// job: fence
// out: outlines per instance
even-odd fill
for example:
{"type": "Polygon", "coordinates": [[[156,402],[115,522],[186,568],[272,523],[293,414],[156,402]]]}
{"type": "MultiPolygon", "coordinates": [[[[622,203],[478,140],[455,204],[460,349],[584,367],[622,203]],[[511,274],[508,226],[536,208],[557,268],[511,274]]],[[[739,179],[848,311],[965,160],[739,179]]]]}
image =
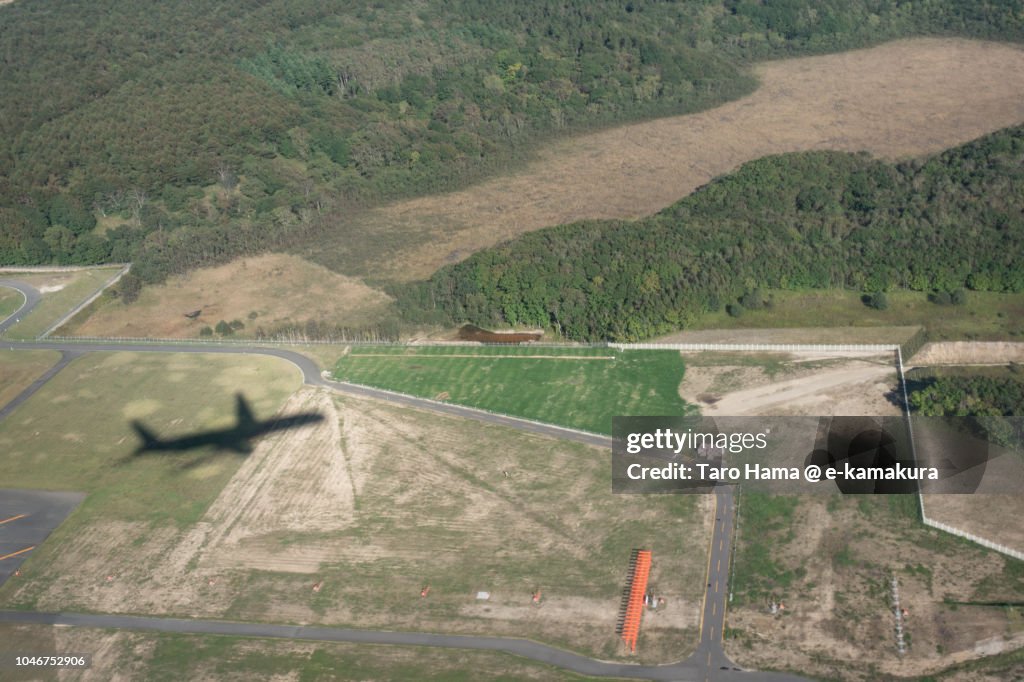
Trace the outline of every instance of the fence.
{"type": "Polygon", "coordinates": [[[892,352],[900,347],[896,344],[740,344],[718,343],[608,343],[608,347],[625,350],[659,350],[724,351],[765,351],[788,352],[892,352]]]}

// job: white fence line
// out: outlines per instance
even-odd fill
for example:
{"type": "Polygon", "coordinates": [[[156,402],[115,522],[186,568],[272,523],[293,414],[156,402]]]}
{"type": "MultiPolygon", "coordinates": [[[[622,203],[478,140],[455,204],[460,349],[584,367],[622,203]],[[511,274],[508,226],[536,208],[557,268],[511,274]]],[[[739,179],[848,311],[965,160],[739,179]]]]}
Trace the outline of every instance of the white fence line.
{"type": "Polygon", "coordinates": [[[69,272],[100,269],[130,267],[131,263],[109,263],[107,264],[75,266],[8,266],[0,265],[0,274],[9,272],[16,273],[34,273],[57,272],[69,272]]]}
{"type": "MultiPolygon", "coordinates": [[[[1024,552],[1019,551],[973,534],[942,522],[929,518],[926,512],[925,503],[922,491],[918,488],[918,497],[922,523],[926,526],[949,533],[1019,560],[1024,560],[1024,552]]],[[[897,347],[897,359],[900,379],[907,420],[907,425],[912,457],[915,467],[917,461],[912,419],[910,413],[909,399],[907,393],[901,349],[897,347]]]]}
{"type": "Polygon", "coordinates": [[[609,347],[620,349],[647,349],[652,350],[663,349],[667,350],[720,351],[765,351],[818,352],[865,352],[870,351],[887,352],[899,349],[899,344],[741,344],[719,343],[608,343],[609,347]]]}
{"type": "Polygon", "coordinates": [[[965,539],[987,548],[993,550],[1020,560],[1024,560],[1024,553],[956,528],[950,525],[928,518],[922,506],[922,521],[927,526],[935,528],[965,539]]]}

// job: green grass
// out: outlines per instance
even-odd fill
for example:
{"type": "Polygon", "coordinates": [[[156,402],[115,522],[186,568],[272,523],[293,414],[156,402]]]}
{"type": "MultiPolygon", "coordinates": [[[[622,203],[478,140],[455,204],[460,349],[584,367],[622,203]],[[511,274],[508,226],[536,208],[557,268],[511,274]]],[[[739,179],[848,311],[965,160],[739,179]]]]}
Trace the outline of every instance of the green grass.
{"type": "Polygon", "coordinates": [[[4,407],[13,399],[32,384],[43,373],[58,362],[60,355],[57,351],[27,351],[23,350],[11,351],[0,345],[0,408],[4,407]]]}
{"type": "MultiPolygon", "coordinates": [[[[490,682],[529,680],[593,680],[565,670],[498,652],[419,647],[297,641],[223,636],[119,631],[79,628],[64,632],[49,626],[0,624],[0,639],[5,645],[4,650],[39,653],[95,651],[101,645],[105,654],[93,656],[91,674],[99,679],[144,679],[156,682],[189,679],[293,679],[301,682],[319,680],[393,681],[397,682],[425,680],[453,682],[464,680],[486,680],[490,682]]],[[[5,669],[5,680],[56,680],[59,676],[37,670],[23,672],[5,669]]]]}
{"type": "Polygon", "coordinates": [[[703,315],[692,329],[743,329],[805,327],[851,327],[860,331],[857,342],[891,342],[904,340],[893,336],[906,333],[898,328],[913,325],[926,327],[934,340],[1024,340],[1024,294],[1003,294],[984,292],[968,292],[966,304],[942,306],[929,302],[924,292],[899,291],[887,293],[889,307],[883,311],[871,309],[861,303],[861,293],[842,290],[828,290],[786,291],[770,291],[774,302],[771,308],[746,312],[739,318],[730,317],[724,311],[703,315]],[[873,328],[878,335],[864,337],[865,328],[873,328]]]}
{"type": "Polygon", "coordinates": [[[740,499],[739,535],[741,540],[736,552],[732,589],[739,603],[757,603],[789,586],[794,576],[778,559],[774,547],[792,537],[792,523],[798,501],[795,497],[746,492],[740,499]]]}
{"type": "Polygon", "coordinates": [[[0,321],[2,321],[17,310],[22,305],[24,298],[22,294],[17,290],[2,286],[0,286],[0,321]]]}
{"type": "Polygon", "coordinates": [[[167,355],[156,353],[95,353],[81,357],[70,364],[0,424],[0,448],[4,453],[4,485],[8,487],[82,491],[90,495],[73,518],[80,524],[95,515],[110,520],[174,521],[184,526],[197,520],[237,467],[240,458],[206,448],[180,453],[131,456],[139,441],[129,422],[137,418],[161,436],[179,435],[234,423],[235,391],[245,394],[259,418],[273,414],[301,382],[293,367],[273,358],[211,355],[167,355]]]}
{"type": "Polygon", "coordinates": [[[356,347],[338,362],[333,375],[339,379],[429,398],[441,397],[451,402],[599,433],[610,433],[612,416],[641,415],[676,415],[692,413],[695,409],[680,398],[677,391],[685,368],[677,351],[619,351],[601,348],[476,347],[448,346],[440,347],[356,347]]]}
{"type": "MultiPolygon", "coordinates": [[[[42,299],[36,307],[8,330],[5,336],[12,339],[33,339],[42,334],[45,330],[71,310],[97,291],[116,273],[119,268],[99,268],[74,272],[72,278],[58,291],[43,294],[42,299]]],[[[40,282],[47,278],[39,275],[19,275],[15,278],[38,287],[40,282]]]]}

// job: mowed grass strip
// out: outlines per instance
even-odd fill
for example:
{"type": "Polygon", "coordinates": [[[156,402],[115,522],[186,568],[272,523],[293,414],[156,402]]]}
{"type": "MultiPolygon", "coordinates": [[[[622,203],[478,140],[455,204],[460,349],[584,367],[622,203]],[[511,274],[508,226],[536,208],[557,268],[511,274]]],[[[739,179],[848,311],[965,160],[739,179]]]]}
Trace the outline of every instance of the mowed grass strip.
{"type": "Polygon", "coordinates": [[[60,354],[56,351],[18,351],[0,350],[0,409],[5,406],[31,384],[35,380],[60,359],[60,354]]]}
{"type": "Polygon", "coordinates": [[[131,420],[140,420],[160,436],[167,438],[234,424],[236,391],[245,395],[258,419],[272,416],[302,381],[291,365],[271,358],[191,354],[127,353],[93,353],[74,360],[0,424],[0,449],[4,454],[2,481],[6,487],[83,491],[89,496],[61,528],[85,526],[90,519],[173,522],[183,526],[197,521],[242,461],[240,456],[208,447],[182,452],[150,453],[132,456],[140,440],[131,427],[131,420]]]}
{"type": "Polygon", "coordinates": [[[0,321],[2,321],[21,307],[24,301],[23,295],[19,291],[4,286],[0,286],[0,321]]]}
{"type": "Polygon", "coordinates": [[[934,340],[1024,340],[1024,294],[1008,294],[968,291],[963,305],[940,305],[930,302],[925,292],[897,291],[887,293],[888,307],[883,311],[867,307],[862,301],[862,293],[844,290],[814,290],[792,291],[773,290],[769,292],[774,300],[770,308],[746,311],[739,317],[732,317],[722,311],[702,316],[692,328],[717,330],[826,327],[843,328],[860,343],[893,342],[895,329],[913,325],[926,327],[934,340]],[[870,334],[872,329],[877,330],[877,337],[870,334]]]}
{"type": "Polygon", "coordinates": [[[598,433],[610,433],[612,416],[641,415],[675,415],[692,413],[694,408],[681,399],[677,390],[685,369],[678,351],[617,351],[606,348],[579,348],[430,346],[426,347],[355,347],[336,364],[334,375],[337,379],[470,406],[598,433]]]}
{"type": "Polygon", "coordinates": [[[32,339],[37,337],[60,318],[100,289],[120,269],[115,267],[84,270],[67,273],[12,275],[10,279],[16,279],[38,288],[42,287],[43,295],[39,304],[6,332],[6,337],[13,339],[32,339]],[[46,286],[62,286],[58,291],[45,292],[46,286]]]}

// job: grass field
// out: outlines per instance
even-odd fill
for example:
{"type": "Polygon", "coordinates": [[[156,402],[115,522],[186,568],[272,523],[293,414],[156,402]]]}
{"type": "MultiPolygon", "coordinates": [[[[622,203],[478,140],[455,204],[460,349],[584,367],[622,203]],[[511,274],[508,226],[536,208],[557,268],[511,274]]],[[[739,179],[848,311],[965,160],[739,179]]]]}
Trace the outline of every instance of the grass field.
{"type": "Polygon", "coordinates": [[[166,283],[145,287],[137,301],[127,306],[118,300],[101,298],[70,322],[62,332],[69,335],[174,338],[195,338],[204,326],[215,327],[219,321],[239,320],[245,325],[234,336],[251,338],[259,327],[268,332],[285,323],[304,325],[309,319],[341,324],[353,329],[382,323],[395,315],[388,296],[357,281],[295,256],[280,254],[267,254],[237,259],[227,264],[194,270],[186,274],[171,277],[166,283]],[[184,314],[200,310],[198,319],[188,319],[184,314]]]}
{"type": "Polygon", "coordinates": [[[273,414],[302,381],[294,367],[273,358],[208,355],[166,355],[155,353],[93,353],[75,360],[0,424],[0,446],[5,454],[4,486],[88,492],[89,496],[60,531],[96,518],[194,523],[239,464],[237,456],[204,449],[178,454],[131,457],[139,441],[129,422],[139,418],[160,435],[180,435],[207,428],[228,426],[234,422],[235,392],[244,393],[258,417],[273,414]],[[203,467],[184,467],[205,458],[210,459],[203,467]]]}
{"type": "MultiPolygon", "coordinates": [[[[307,682],[326,680],[369,682],[465,681],[514,682],[520,680],[548,681],[565,680],[582,682],[595,679],[501,653],[416,647],[322,643],[205,635],[188,635],[105,630],[85,628],[63,629],[44,626],[0,625],[0,639],[8,650],[40,653],[93,652],[92,666],[86,679],[145,679],[153,682],[210,679],[283,679],[307,682]]],[[[67,679],[68,675],[21,674],[17,671],[4,671],[8,682],[67,679]]]]}
{"type": "Polygon", "coordinates": [[[325,239],[322,235],[303,254],[342,273],[375,279],[405,281],[429,277],[438,267],[528,231],[589,218],[632,218],[652,214],[745,162],[770,154],[820,149],[864,151],[887,158],[904,158],[937,152],[1024,120],[1024,51],[1014,45],[955,39],[912,39],[839,54],[773,61],[754,66],[760,85],[751,95],[704,112],[627,125],[553,142],[523,169],[453,192],[403,201],[351,217],[325,239]]]}
{"type": "MultiPolygon", "coordinates": [[[[774,302],[771,308],[746,312],[739,318],[731,317],[724,312],[703,315],[692,329],[722,330],[723,335],[730,330],[829,327],[846,336],[857,336],[848,343],[890,343],[902,340],[908,326],[922,326],[928,329],[933,340],[1024,340],[1024,294],[1001,294],[985,292],[968,292],[966,304],[941,306],[930,302],[924,292],[899,291],[887,293],[889,305],[885,311],[874,310],[864,305],[858,292],[840,290],[818,291],[770,291],[774,302]]],[[[686,333],[672,337],[684,338],[686,333]]]]}
{"type": "Polygon", "coordinates": [[[165,437],[230,422],[233,389],[245,392],[258,416],[268,415],[298,380],[271,359],[117,353],[87,356],[74,362],[0,426],[0,447],[7,451],[5,485],[88,491],[87,500],[23,566],[22,575],[0,588],[0,607],[172,615],[528,637],[606,658],[628,657],[613,629],[631,549],[646,546],[655,552],[652,586],[668,598],[669,607],[646,618],[636,661],[663,662],[679,659],[694,648],[705,567],[709,509],[700,496],[620,496],[612,494],[607,451],[466,420],[303,388],[289,399],[284,411],[315,408],[326,418],[315,426],[264,437],[248,457],[199,451],[168,456],[127,457],[137,442],[126,422],[139,418],[165,437]],[[536,589],[544,590],[540,607],[530,601],[536,589]],[[476,601],[477,590],[491,591],[490,601],[476,601]],[[431,585],[429,599],[419,598],[422,586],[431,585]],[[59,427],[51,414],[60,409],[59,427]]]}
{"type": "Polygon", "coordinates": [[[13,339],[32,339],[37,337],[60,318],[101,288],[120,268],[114,267],[67,272],[28,274],[19,273],[11,277],[38,288],[43,292],[42,301],[18,323],[7,330],[6,337],[13,339]]]}
{"type": "Polygon", "coordinates": [[[60,354],[55,351],[16,351],[0,350],[0,409],[26,388],[37,378],[60,359],[60,354]]]}
{"type": "Polygon", "coordinates": [[[335,365],[334,376],[338,379],[461,404],[599,433],[611,433],[611,417],[630,415],[675,415],[688,413],[693,410],[679,397],[678,388],[685,368],[677,351],[619,351],[603,348],[488,347],[441,346],[435,347],[355,347],[335,365]]]}
{"type": "Polygon", "coordinates": [[[813,496],[791,497],[743,494],[740,499],[740,513],[732,588],[734,592],[725,646],[732,659],[745,666],[793,670],[831,679],[877,679],[931,674],[980,656],[976,643],[990,639],[992,647],[1014,648],[1013,640],[1024,635],[1021,601],[1024,596],[1024,563],[1010,559],[948,534],[924,527],[919,520],[916,496],[813,496]],[[889,598],[889,578],[895,574],[899,582],[902,606],[910,611],[905,624],[911,648],[902,659],[896,655],[892,631],[894,623],[889,598]],[[774,616],[767,611],[770,598],[785,603],[786,611],[774,616]]]}
{"type": "Polygon", "coordinates": [[[11,289],[6,287],[0,286],[0,321],[2,321],[17,310],[22,304],[24,300],[23,295],[15,289],[11,289]]]}

